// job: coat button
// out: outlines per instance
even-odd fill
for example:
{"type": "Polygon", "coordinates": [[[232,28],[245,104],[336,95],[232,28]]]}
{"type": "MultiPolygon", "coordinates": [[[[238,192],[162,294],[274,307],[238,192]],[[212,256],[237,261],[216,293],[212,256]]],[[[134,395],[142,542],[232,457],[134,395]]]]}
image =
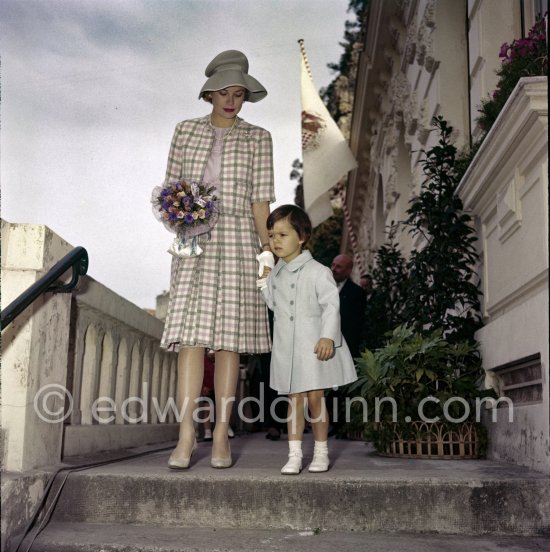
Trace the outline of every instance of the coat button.
{"type": "Polygon", "coordinates": [[[295,288],[295,284],[293,282],[291,285],[291,288],[295,288]]]}
{"type": "Polygon", "coordinates": [[[277,289],[275,285],[273,285],[272,288],[274,290],[276,290],[277,289]]]}
{"type": "Polygon", "coordinates": [[[290,318],[290,321],[293,321],[294,319],[294,318],[292,315],[290,318]]]}
{"type": "Polygon", "coordinates": [[[290,302],[290,305],[294,305],[294,301],[292,299],[290,302]]]}
{"type": "Polygon", "coordinates": [[[275,307],[276,306],[276,302],[273,302],[273,306],[275,307]]]}

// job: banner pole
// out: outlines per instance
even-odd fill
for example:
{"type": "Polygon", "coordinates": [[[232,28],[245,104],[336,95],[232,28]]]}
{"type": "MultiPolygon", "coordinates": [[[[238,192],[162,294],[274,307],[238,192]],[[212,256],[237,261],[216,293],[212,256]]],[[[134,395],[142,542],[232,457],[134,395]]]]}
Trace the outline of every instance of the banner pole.
{"type": "Polygon", "coordinates": [[[364,271],[364,267],[358,252],[358,241],[352,225],[349,211],[344,197],[342,205],[343,210],[349,237],[351,242],[352,250],[354,256],[361,275],[364,271]]]}
{"type": "Polygon", "coordinates": [[[298,43],[300,47],[301,54],[303,58],[306,68],[306,69],[311,80],[313,80],[311,71],[304,44],[304,40],[299,38],[298,43]]]}

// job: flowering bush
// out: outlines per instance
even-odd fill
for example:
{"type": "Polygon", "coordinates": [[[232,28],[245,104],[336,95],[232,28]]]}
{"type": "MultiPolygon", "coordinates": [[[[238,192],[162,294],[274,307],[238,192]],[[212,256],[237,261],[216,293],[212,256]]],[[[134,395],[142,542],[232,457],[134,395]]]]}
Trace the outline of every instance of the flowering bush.
{"type": "Polygon", "coordinates": [[[503,63],[497,73],[500,78],[492,97],[483,101],[479,110],[480,114],[477,121],[486,134],[491,128],[518,81],[522,77],[548,75],[548,54],[546,38],[546,17],[538,19],[526,38],[514,40],[511,44],[506,43],[502,44],[499,55],[503,63]]]}

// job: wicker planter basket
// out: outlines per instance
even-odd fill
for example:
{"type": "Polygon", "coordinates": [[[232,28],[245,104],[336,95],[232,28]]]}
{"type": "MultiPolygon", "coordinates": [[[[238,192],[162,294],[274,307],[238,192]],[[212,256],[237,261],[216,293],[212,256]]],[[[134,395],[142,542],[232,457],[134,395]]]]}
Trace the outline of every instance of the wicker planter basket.
{"type": "Polygon", "coordinates": [[[383,451],[377,451],[382,456],[423,459],[474,459],[479,458],[479,441],[475,424],[467,422],[458,425],[450,430],[439,423],[431,423],[415,421],[409,425],[417,437],[405,439],[398,431],[395,424],[385,423],[384,427],[393,426],[395,437],[393,441],[389,443],[383,451]]]}

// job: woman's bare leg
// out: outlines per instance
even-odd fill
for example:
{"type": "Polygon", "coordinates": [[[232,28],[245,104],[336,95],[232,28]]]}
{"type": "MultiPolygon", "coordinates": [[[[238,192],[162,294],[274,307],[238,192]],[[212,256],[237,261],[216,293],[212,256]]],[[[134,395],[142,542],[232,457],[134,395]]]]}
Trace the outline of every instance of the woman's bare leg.
{"type": "Polygon", "coordinates": [[[239,353],[221,350],[215,352],[215,363],[214,382],[216,409],[215,410],[215,428],[213,434],[213,441],[212,458],[227,458],[230,453],[228,438],[228,430],[232,408],[235,400],[236,391],[239,373],[239,353]]]}
{"type": "Polygon", "coordinates": [[[176,459],[189,458],[195,441],[195,431],[193,421],[193,414],[197,406],[197,401],[201,392],[204,374],[204,348],[200,347],[186,347],[180,349],[178,357],[178,368],[177,395],[176,399],[178,411],[181,416],[179,432],[179,440],[175,450],[172,452],[172,457],[176,459]]]}

